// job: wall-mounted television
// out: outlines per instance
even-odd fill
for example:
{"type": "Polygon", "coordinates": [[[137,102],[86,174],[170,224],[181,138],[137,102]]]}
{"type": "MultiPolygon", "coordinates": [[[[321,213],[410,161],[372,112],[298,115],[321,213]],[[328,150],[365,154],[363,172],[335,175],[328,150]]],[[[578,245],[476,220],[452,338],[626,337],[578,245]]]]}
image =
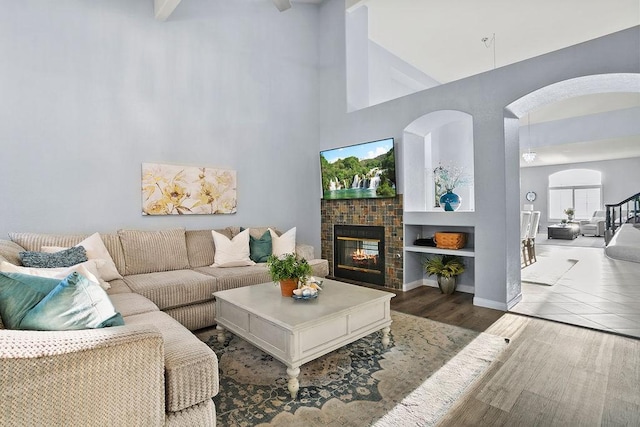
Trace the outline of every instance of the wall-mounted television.
{"type": "Polygon", "coordinates": [[[322,190],[324,199],[354,199],[377,198],[388,198],[396,196],[396,170],[394,144],[393,137],[339,148],[325,150],[320,152],[322,190]]]}

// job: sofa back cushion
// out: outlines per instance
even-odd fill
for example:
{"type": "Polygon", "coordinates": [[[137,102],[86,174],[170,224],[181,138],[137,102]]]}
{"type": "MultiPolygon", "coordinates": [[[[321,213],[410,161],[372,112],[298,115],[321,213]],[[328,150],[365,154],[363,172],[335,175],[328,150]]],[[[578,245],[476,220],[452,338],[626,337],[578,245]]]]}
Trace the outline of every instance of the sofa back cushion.
{"type": "Polygon", "coordinates": [[[128,230],[119,230],[118,232],[124,253],[125,263],[125,275],[139,274],[186,269],[190,268],[188,259],[185,232],[185,228],[177,228],[154,231],[128,230]]]}
{"type": "MultiPolygon", "coordinates": [[[[41,251],[43,246],[48,246],[69,247],[74,246],[89,237],[89,235],[62,235],[35,233],[9,233],[10,239],[15,243],[23,247],[23,250],[34,251],[41,251]]],[[[125,266],[124,254],[118,234],[99,234],[111,256],[117,269],[120,274],[124,274],[125,266]]],[[[9,258],[8,261],[14,263],[9,258]]]]}
{"type": "Polygon", "coordinates": [[[22,265],[19,253],[25,251],[25,248],[14,242],[9,240],[0,240],[0,261],[6,261],[10,263],[18,266],[22,265]]]}
{"type": "Polygon", "coordinates": [[[249,227],[234,226],[230,226],[224,229],[231,234],[230,238],[234,237],[238,234],[244,229],[250,229],[250,235],[256,238],[260,238],[267,230],[271,229],[277,232],[278,236],[282,233],[275,227],[271,226],[249,227]]]}
{"type": "MultiPolygon", "coordinates": [[[[189,265],[193,268],[203,267],[212,265],[214,262],[215,249],[212,234],[210,229],[204,230],[187,230],[185,233],[189,265]]],[[[231,239],[232,235],[231,231],[228,229],[214,230],[231,239]]]]}

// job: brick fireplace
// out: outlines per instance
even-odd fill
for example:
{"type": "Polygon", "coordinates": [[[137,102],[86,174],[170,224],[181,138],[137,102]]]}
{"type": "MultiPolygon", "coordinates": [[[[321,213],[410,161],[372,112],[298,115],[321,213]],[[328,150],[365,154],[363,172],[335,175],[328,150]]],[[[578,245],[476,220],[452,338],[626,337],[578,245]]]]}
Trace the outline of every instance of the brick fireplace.
{"type": "MultiPolygon", "coordinates": [[[[329,260],[329,276],[343,278],[353,281],[382,285],[388,288],[401,290],[403,281],[402,258],[403,243],[402,220],[403,216],[402,195],[393,198],[375,199],[321,200],[321,246],[322,258],[329,260]],[[341,226],[371,226],[382,227],[384,234],[384,239],[379,239],[368,237],[363,238],[367,242],[362,252],[373,254],[373,250],[370,246],[372,241],[382,240],[384,244],[379,258],[383,263],[382,283],[376,283],[369,279],[346,277],[339,267],[337,272],[334,263],[335,253],[334,230],[336,225],[341,226]]],[[[351,271],[357,271],[358,266],[356,261],[352,268],[347,269],[351,271]]],[[[365,271],[369,269],[361,266],[365,271]]]]}

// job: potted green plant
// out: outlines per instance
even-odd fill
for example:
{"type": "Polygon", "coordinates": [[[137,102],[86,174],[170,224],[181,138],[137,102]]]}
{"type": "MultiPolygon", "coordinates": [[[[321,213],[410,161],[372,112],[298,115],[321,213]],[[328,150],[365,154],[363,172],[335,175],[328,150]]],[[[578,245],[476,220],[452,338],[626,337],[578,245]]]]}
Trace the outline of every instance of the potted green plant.
{"type": "Polygon", "coordinates": [[[282,295],[290,297],[293,295],[293,290],[297,288],[299,282],[305,282],[307,277],[311,276],[312,270],[306,259],[297,257],[295,254],[291,253],[280,257],[273,255],[268,257],[267,264],[271,278],[274,282],[279,282],[282,295]]]}
{"type": "Polygon", "coordinates": [[[456,277],[465,271],[464,261],[461,257],[454,255],[436,255],[426,259],[423,265],[425,272],[430,276],[436,274],[438,285],[442,293],[446,294],[450,294],[454,292],[456,288],[456,277]]]}
{"type": "Polygon", "coordinates": [[[570,207],[564,210],[564,213],[567,215],[568,221],[572,221],[574,217],[575,212],[574,208],[570,207]]]}

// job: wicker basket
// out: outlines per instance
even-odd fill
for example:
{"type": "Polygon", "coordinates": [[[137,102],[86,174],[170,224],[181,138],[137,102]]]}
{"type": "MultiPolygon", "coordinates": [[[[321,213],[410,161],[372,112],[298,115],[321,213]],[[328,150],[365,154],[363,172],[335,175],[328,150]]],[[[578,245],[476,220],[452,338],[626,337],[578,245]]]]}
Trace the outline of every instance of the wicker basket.
{"type": "Polygon", "coordinates": [[[467,234],[460,232],[435,232],[434,238],[437,248],[446,249],[460,249],[464,247],[467,241],[467,234]]]}

